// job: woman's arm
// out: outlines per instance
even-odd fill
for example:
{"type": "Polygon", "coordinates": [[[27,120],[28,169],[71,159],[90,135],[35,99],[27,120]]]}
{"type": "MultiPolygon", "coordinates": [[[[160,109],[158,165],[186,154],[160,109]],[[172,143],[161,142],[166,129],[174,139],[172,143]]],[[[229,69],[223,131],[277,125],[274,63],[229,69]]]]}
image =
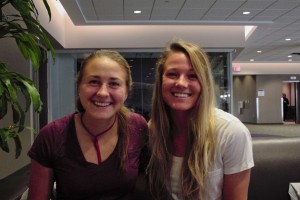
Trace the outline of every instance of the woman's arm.
{"type": "Polygon", "coordinates": [[[36,161],[32,159],[31,162],[30,178],[29,185],[29,189],[28,200],[46,200],[50,199],[50,197],[53,187],[53,172],[51,168],[48,168],[43,166],[36,161]]]}
{"type": "Polygon", "coordinates": [[[247,200],[248,196],[248,190],[250,179],[251,169],[250,169],[237,173],[228,175],[224,175],[223,186],[223,200],[247,200]]]}

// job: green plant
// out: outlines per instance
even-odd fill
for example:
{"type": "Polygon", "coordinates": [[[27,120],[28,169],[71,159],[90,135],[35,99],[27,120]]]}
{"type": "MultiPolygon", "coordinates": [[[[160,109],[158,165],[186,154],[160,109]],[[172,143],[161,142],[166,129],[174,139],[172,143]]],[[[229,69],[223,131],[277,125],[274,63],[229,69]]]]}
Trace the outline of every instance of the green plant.
{"type": "MultiPolygon", "coordinates": [[[[35,112],[40,112],[42,108],[42,104],[39,93],[35,86],[33,81],[18,73],[10,71],[6,63],[0,61],[0,120],[6,116],[10,107],[13,115],[12,123],[4,127],[0,127],[0,146],[3,151],[9,152],[8,140],[13,139],[15,144],[15,156],[17,159],[20,155],[22,150],[22,144],[20,138],[20,133],[26,128],[34,132],[34,130],[30,127],[25,127],[25,113],[29,110],[31,103],[35,112]],[[22,104],[25,98],[25,105],[22,104]]],[[[38,70],[40,62],[46,58],[46,56],[41,49],[41,46],[45,47],[51,52],[53,59],[55,55],[53,46],[44,32],[38,20],[38,12],[33,1],[34,0],[0,0],[1,13],[0,30],[0,39],[13,38],[25,59],[30,59],[35,70],[38,70]],[[3,9],[7,6],[12,6],[15,10],[14,14],[6,14],[3,9]]],[[[42,0],[47,10],[50,21],[51,19],[51,10],[46,0],[42,0]]]]}

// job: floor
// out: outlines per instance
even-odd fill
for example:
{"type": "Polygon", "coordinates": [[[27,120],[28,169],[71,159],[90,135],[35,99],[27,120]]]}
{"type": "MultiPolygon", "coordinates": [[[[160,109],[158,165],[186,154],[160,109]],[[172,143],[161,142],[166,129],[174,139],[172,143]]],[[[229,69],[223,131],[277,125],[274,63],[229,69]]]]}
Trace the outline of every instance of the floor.
{"type": "Polygon", "coordinates": [[[245,124],[248,129],[249,129],[250,133],[261,134],[276,135],[280,136],[293,137],[299,137],[300,135],[300,124],[296,124],[293,122],[287,122],[283,124],[277,124],[273,125],[269,124],[258,124],[260,125],[254,124],[245,124]]]}
{"type": "MultiPolygon", "coordinates": [[[[28,184],[29,170],[29,166],[25,166],[25,167],[21,169],[13,174],[5,178],[0,180],[0,200],[16,200],[25,191],[28,184]]],[[[249,129],[250,133],[262,134],[277,135],[291,137],[297,136],[298,138],[300,135],[300,124],[296,124],[291,122],[287,122],[287,123],[275,125],[265,125],[249,124],[245,124],[248,129],[249,129]]]]}

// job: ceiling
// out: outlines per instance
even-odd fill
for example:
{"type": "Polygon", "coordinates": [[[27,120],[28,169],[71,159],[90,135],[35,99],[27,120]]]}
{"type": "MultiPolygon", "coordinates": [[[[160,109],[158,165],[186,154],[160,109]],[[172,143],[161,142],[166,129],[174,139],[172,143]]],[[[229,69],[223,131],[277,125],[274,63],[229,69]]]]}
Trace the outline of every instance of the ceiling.
{"type": "MultiPolygon", "coordinates": [[[[292,53],[300,53],[300,0],[71,0],[60,0],[67,13],[75,25],[103,25],[142,24],[146,25],[161,24],[176,24],[180,25],[191,24],[223,26],[230,25],[239,25],[256,26],[256,28],[245,42],[245,48],[234,57],[234,62],[250,62],[250,59],[254,59],[254,62],[300,62],[300,55],[292,53]],[[140,10],[141,14],[134,14],[134,10],[140,10]],[[243,11],[250,11],[249,15],[243,15],[243,11]],[[290,41],[286,41],[285,38],[290,38],[290,41]],[[261,53],[256,52],[261,50],[261,53]]],[[[227,31],[224,28],[219,31],[227,31]]]]}

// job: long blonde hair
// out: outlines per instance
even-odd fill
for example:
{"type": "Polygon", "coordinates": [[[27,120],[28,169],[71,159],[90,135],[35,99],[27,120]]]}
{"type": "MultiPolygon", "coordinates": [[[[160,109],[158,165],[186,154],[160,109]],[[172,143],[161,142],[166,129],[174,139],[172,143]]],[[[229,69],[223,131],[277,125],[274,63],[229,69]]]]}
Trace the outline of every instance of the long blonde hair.
{"type": "Polygon", "coordinates": [[[170,150],[171,136],[170,132],[172,125],[169,107],[164,101],[162,95],[162,75],[164,71],[164,65],[168,57],[175,52],[183,52],[189,58],[198,77],[201,87],[201,93],[191,113],[188,127],[188,142],[181,173],[181,183],[182,195],[184,199],[195,200],[199,200],[202,193],[206,190],[204,182],[209,169],[213,162],[215,151],[215,132],[214,128],[215,124],[215,104],[214,83],[209,60],[206,54],[201,48],[194,44],[183,41],[173,41],[164,51],[157,64],[156,73],[156,78],[152,100],[151,118],[149,123],[150,131],[150,147],[152,152],[149,164],[147,170],[149,176],[150,186],[153,196],[159,199],[172,199],[170,193],[170,174],[172,163],[172,154],[170,150]]]}
{"type": "MultiPolygon", "coordinates": [[[[81,65],[80,69],[77,76],[77,88],[79,88],[79,84],[80,85],[85,72],[85,69],[89,62],[94,59],[97,58],[103,57],[107,57],[116,62],[123,68],[126,74],[126,79],[125,81],[128,94],[131,90],[132,86],[132,80],[130,67],[128,63],[124,57],[116,51],[112,50],[97,50],[89,55],[87,58],[85,58],[81,65]]],[[[124,171],[125,163],[125,162],[127,158],[127,154],[129,139],[129,130],[128,123],[129,119],[130,111],[125,105],[123,105],[118,113],[118,126],[119,124],[118,131],[119,139],[121,142],[119,143],[120,147],[119,150],[120,166],[124,171]]],[[[81,112],[85,112],[85,110],[80,101],[79,97],[77,97],[76,102],[76,106],[78,111],[81,112]]]]}

